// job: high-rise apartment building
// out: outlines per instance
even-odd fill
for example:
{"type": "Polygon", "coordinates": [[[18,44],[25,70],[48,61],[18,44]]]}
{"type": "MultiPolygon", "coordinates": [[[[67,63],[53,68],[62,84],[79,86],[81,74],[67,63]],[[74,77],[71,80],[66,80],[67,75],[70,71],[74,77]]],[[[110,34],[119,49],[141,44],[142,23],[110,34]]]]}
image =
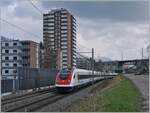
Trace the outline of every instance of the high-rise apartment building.
{"type": "Polygon", "coordinates": [[[55,68],[59,69],[64,68],[71,68],[72,66],[76,66],[76,20],[73,15],[63,8],[59,9],[54,9],[43,15],[43,35],[44,53],[44,64],[46,68],[55,68]]]}

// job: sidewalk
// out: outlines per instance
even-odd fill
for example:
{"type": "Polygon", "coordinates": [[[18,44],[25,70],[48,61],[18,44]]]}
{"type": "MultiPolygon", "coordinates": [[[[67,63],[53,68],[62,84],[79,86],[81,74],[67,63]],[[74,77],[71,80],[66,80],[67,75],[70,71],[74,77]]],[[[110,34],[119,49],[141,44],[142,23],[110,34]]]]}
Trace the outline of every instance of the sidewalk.
{"type": "Polygon", "coordinates": [[[147,75],[139,75],[129,74],[124,75],[131,80],[132,80],[135,85],[137,86],[143,96],[145,101],[144,100],[143,107],[144,112],[145,111],[149,111],[149,76],[147,75]]]}

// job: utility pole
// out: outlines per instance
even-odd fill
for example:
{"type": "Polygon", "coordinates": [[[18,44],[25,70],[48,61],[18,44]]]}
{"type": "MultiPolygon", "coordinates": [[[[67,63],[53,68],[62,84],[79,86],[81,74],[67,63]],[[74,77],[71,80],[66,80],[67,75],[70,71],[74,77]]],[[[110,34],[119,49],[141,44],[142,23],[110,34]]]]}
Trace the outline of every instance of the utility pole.
{"type": "Polygon", "coordinates": [[[121,50],[121,59],[123,62],[123,50],[121,50]]]}
{"type": "Polygon", "coordinates": [[[92,47],[92,87],[94,84],[94,49],[92,47]]]}
{"type": "MultiPolygon", "coordinates": [[[[0,49],[1,55],[0,57],[1,57],[1,58],[0,58],[1,62],[0,66],[1,64],[0,68],[1,70],[0,74],[1,72],[1,78],[2,78],[2,45],[1,32],[1,19],[0,21],[0,40],[1,46],[0,44],[1,48],[0,46],[1,51],[0,49]]],[[[1,7],[0,9],[0,20],[1,18],[1,7]]]]}
{"type": "Polygon", "coordinates": [[[142,49],[142,53],[141,53],[142,55],[141,58],[142,56],[141,65],[143,68],[143,47],[142,49]]]}
{"type": "Polygon", "coordinates": [[[91,52],[76,52],[79,53],[90,53],[91,54],[92,53],[91,66],[92,74],[92,86],[93,88],[94,80],[94,48],[92,48],[92,52],[90,51],[91,52]]]}
{"type": "Polygon", "coordinates": [[[143,47],[142,49],[142,61],[143,59],[143,47]]]}

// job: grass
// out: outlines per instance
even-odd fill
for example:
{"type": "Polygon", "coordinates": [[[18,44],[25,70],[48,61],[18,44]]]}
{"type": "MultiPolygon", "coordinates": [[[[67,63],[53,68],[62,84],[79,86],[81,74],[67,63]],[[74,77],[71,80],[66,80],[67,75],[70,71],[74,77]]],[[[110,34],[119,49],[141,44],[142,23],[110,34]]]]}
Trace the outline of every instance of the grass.
{"type": "Polygon", "coordinates": [[[130,80],[125,78],[125,77],[119,75],[119,76],[116,77],[108,82],[107,81],[107,86],[106,86],[102,89],[98,89],[97,87],[97,91],[94,94],[84,98],[79,101],[77,101],[73,104],[67,108],[66,109],[65,111],[78,112],[134,112],[141,111],[141,104],[142,99],[141,95],[139,91],[136,87],[130,80]]]}

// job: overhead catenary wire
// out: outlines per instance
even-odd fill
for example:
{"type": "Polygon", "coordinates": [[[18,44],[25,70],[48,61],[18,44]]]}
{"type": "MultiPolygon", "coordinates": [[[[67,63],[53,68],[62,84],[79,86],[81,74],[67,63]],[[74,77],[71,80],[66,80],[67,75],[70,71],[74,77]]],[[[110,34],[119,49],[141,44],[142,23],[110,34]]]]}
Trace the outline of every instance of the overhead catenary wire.
{"type": "Polygon", "coordinates": [[[6,23],[22,31],[35,37],[41,38],[41,37],[33,33],[28,31],[17,25],[13,24],[8,21],[1,18],[0,19],[1,20],[6,23]]]}
{"type": "MultiPolygon", "coordinates": [[[[83,68],[89,69],[91,66],[90,67],[91,63],[91,59],[84,56],[78,53],[77,52],[78,56],[81,56],[77,58],[77,67],[82,68],[80,67],[81,65],[80,66],[81,61],[82,63],[85,62],[86,62],[86,66],[87,64],[89,68],[85,67],[83,68]],[[80,61],[80,57],[82,60],[82,58],[85,59],[80,61]],[[79,62],[80,62],[80,63],[79,63],[79,62]]],[[[83,65],[82,64],[82,66],[83,66],[83,65]]]]}
{"type": "Polygon", "coordinates": [[[78,53],[77,52],[78,56],[81,56],[76,59],[81,58],[85,58],[83,59],[87,61],[86,62],[90,63],[91,61],[91,59],[87,57],[85,57],[85,56],[78,53]]]}
{"type": "Polygon", "coordinates": [[[81,55],[81,54],[77,52],[77,54],[81,57],[87,59],[85,60],[89,60],[89,58],[83,55],[81,55]]]}
{"type": "Polygon", "coordinates": [[[78,43],[79,46],[76,47],[79,48],[82,47],[84,49],[88,50],[88,51],[91,51],[92,50],[78,43]],[[81,46],[79,47],[79,46],[81,46]]]}
{"type": "Polygon", "coordinates": [[[33,0],[28,0],[31,5],[42,15],[43,15],[43,14],[42,10],[37,7],[32,1],[33,0]]]}

